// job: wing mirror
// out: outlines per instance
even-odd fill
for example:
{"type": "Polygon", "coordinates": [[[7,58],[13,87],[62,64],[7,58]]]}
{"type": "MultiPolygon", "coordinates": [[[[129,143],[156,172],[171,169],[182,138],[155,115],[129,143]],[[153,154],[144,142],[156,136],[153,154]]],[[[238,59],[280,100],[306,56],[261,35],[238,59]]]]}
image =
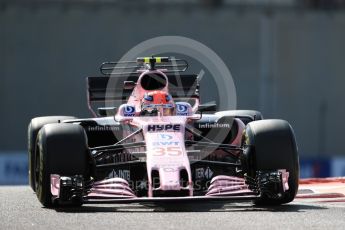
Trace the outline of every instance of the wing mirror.
{"type": "Polygon", "coordinates": [[[216,111],[217,107],[218,106],[214,103],[209,103],[207,104],[202,104],[198,106],[198,111],[202,113],[205,112],[212,112],[216,111]]]}
{"type": "Polygon", "coordinates": [[[114,116],[116,113],[117,108],[115,107],[102,107],[98,108],[98,115],[101,117],[114,116]]]}
{"type": "Polygon", "coordinates": [[[129,90],[131,90],[135,88],[136,84],[134,81],[124,81],[124,89],[129,90]]]}

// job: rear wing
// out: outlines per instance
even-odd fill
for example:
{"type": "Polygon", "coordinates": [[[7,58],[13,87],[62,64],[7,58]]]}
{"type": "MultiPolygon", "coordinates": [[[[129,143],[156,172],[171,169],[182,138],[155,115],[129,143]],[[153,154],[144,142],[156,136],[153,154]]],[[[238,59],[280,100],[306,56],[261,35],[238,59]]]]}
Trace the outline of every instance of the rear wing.
{"type": "Polygon", "coordinates": [[[134,74],[141,70],[145,70],[148,69],[152,70],[157,69],[164,69],[164,73],[170,73],[185,72],[188,68],[188,62],[185,60],[166,57],[138,57],[136,61],[131,61],[109,62],[104,62],[100,67],[100,72],[104,75],[108,75],[106,76],[113,75],[134,74]]]}
{"type": "MultiPolygon", "coordinates": [[[[140,74],[132,74],[130,75],[118,75],[115,77],[106,76],[96,77],[87,77],[87,94],[88,106],[91,112],[97,117],[96,113],[93,108],[96,103],[102,106],[104,106],[106,102],[108,106],[110,105],[115,107],[126,102],[131,94],[133,89],[126,89],[124,82],[129,81],[137,82],[140,74]]],[[[169,84],[169,91],[173,98],[178,101],[187,101],[191,99],[199,96],[199,86],[198,75],[193,75],[186,74],[182,75],[167,75],[169,84]]]]}

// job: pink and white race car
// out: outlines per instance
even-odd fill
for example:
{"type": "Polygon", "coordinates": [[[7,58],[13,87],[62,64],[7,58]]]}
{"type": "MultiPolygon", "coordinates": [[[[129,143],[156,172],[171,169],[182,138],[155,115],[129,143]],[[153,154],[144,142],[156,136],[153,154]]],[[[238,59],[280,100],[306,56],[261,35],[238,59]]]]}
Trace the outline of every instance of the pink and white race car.
{"type": "Polygon", "coordinates": [[[253,200],[257,204],[270,204],[277,205],[290,202],[295,198],[298,189],[299,163],[297,148],[294,133],[289,123],[283,120],[264,120],[260,112],[249,110],[238,110],[216,111],[216,105],[212,104],[204,105],[200,104],[199,89],[200,91],[198,75],[175,74],[186,70],[189,64],[184,60],[165,57],[147,57],[127,62],[107,62],[102,64],[101,71],[104,76],[87,78],[88,105],[95,118],[79,119],[74,117],[60,116],[39,117],[32,119],[28,129],[29,167],[29,181],[39,200],[44,206],[53,207],[68,205],[81,205],[85,203],[147,203],[164,204],[177,201],[188,202],[224,202],[253,200]],[[100,107],[96,113],[94,108],[98,103],[109,107],[100,107]],[[118,108],[108,106],[118,104],[118,108]]]}

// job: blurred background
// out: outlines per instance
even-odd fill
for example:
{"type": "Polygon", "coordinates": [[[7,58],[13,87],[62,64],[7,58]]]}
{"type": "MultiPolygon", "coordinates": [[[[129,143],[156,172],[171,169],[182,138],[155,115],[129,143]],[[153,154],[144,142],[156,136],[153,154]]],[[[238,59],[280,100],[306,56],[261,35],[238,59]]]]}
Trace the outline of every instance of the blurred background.
{"type": "MultiPolygon", "coordinates": [[[[85,85],[85,77],[99,75],[98,69],[100,62],[120,59],[129,49],[141,42],[157,36],[172,35],[184,36],[199,41],[215,51],[224,61],[231,71],[237,90],[237,109],[253,109],[261,111],[265,118],[280,118],[288,120],[292,125],[296,133],[301,161],[301,177],[314,177],[345,176],[345,152],[342,140],[344,136],[345,124],[345,109],[343,105],[345,97],[345,0],[129,0],[0,0],[0,180],[0,184],[27,184],[27,127],[32,117],[48,115],[73,115],[79,117],[92,116],[87,109],[85,85]]],[[[200,89],[206,97],[212,95],[212,90],[200,89]]]]}

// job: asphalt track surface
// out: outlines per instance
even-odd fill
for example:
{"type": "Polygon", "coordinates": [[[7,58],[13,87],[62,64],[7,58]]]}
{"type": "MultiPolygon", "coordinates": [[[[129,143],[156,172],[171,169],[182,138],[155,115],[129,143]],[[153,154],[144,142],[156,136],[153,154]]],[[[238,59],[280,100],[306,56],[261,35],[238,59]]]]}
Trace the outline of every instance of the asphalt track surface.
{"type": "Polygon", "coordinates": [[[108,229],[146,229],[146,230],[157,229],[260,229],[344,229],[345,223],[345,202],[324,203],[309,199],[307,200],[299,199],[287,205],[283,205],[278,207],[258,207],[254,206],[250,203],[238,203],[226,204],[223,208],[207,205],[191,205],[180,208],[176,205],[176,210],[147,207],[136,204],[130,205],[86,205],[80,208],[61,209],[57,210],[44,208],[41,206],[32,190],[27,186],[0,186],[0,204],[1,210],[0,225],[0,229],[108,229]]]}

